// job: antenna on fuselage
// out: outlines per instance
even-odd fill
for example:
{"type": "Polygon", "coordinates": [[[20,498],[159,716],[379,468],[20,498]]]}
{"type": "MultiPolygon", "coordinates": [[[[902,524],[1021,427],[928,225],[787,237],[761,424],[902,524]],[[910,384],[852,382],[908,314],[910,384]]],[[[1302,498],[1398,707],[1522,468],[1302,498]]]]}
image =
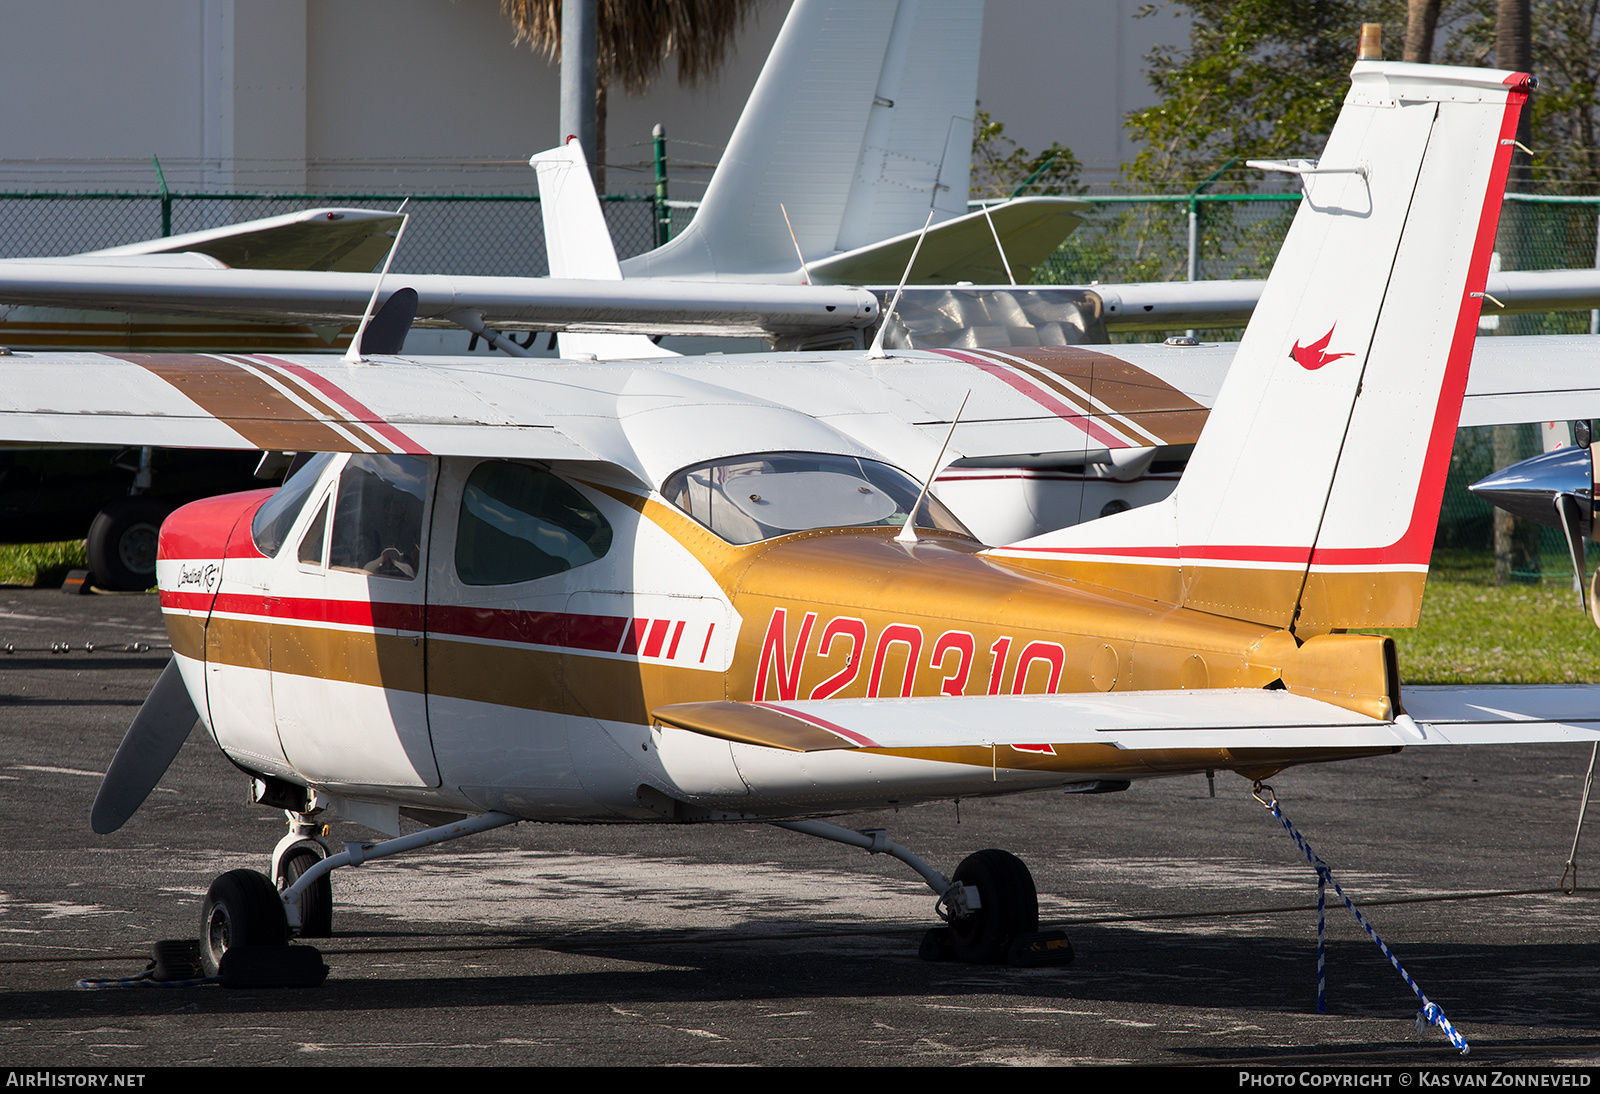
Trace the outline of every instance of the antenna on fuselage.
{"type": "Polygon", "coordinates": [[[369,301],[357,330],[343,358],[347,364],[358,364],[363,362],[361,342],[371,319],[384,281],[388,273],[409,218],[403,211],[409,202],[407,197],[396,211],[402,218],[369,301]]]}
{"type": "Polygon", "coordinates": [[[883,342],[891,319],[898,304],[934,215],[934,210],[930,210],[926,222],[919,236],[911,257],[905,270],[900,283],[888,309],[882,315],[879,330],[866,356],[870,358],[881,359],[889,356],[883,349],[883,342]]]}
{"type": "Polygon", "coordinates": [[[914,527],[916,516],[924,503],[938,470],[943,457],[971,393],[970,388],[960,406],[933,465],[901,530],[894,539],[901,543],[919,543],[914,527]]]}

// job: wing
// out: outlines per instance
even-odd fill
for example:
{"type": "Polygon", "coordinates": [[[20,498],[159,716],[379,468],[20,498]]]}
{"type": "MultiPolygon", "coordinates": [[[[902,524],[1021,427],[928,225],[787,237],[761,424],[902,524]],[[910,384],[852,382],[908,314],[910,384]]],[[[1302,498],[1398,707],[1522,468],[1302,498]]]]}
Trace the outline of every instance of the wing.
{"type": "MultiPolygon", "coordinates": [[[[1569,420],[1600,417],[1600,381],[1596,380],[1595,363],[1600,356],[1600,337],[1576,335],[1480,337],[1476,342],[1459,424],[1463,427],[1569,420]]],[[[1115,347],[1115,356],[1182,392],[1200,406],[1211,407],[1238,343],[1216,343],[1192,347],[1173,347],[1156,344],[1128,344],[1115,347]]],[[[1600,305],[1600,273],[1595,273],[1596,303],[1600,305]]]]}
{"type": "MultiPolygon", "coordinates": [[[[1111,463],[1137,451],[1193,444],[1232,357],[1232,345],[1180,349],[1150,345],[1117,347],[1115,354],[1083,347],[905,352],[879,362],[857,354],[775,354],[608,363],[575,363],[385,358],[375,365],[350,365],[325,355],[14,354],[0,359],[0,442],[341,451],[416,451],[447,455],[597,460],[620,465],[651,484],[688,464],[731,454],[786,449],[835,452],[884,459],[920,477],[932,469],[956,408],[971,394],[945,459],[979,467],[989,464],[1111,463]]],[[[1496,338],[1479,342],[1491,360],[1469,381],[1467,424],[1600,416],[1600,394],[1582,372],[1588,339],[1496,338]],[[1570,380],[1550,379],[1565,368],[1570,380]]]]}
{"type": "Polygon", "coordinates": [[[1410,745],[1600,741],[1600,686],[1543,688],[1417,688],[1405,696],[1415,722],[1378,720],[1282,690],[1218,689],[1077,695],[859,699],[765,703],[715,702],[668,705],[652,711],[659,757],[687,801],[712,809],[753,811],[816,806],[841,808],[1056,787],[1114,788],[1133,779],[1224,769],[1259,778],[1292,765],[1395,751],[1410,745]]]}
{"type": "Polygon", "coordinates": [[[1103,458],[1111,450],[1193,439],[1204,410],[1180,391],[1109,355],[1069,347],[1025,356],[960,352],[907,353],[880,362],[852,355],[776,354],[627,363],[580,363],[386,358],[355,366],[329,356],[21,354],[0,358],[0,438],[11,442],[350,451],[412,451],[448,455],[600,460],[625,468],[654,484],[685,465],[737,453],[790,449],[842,453],[886,460],[921,476],[932,469],[954,413],[970,391],[971,398],[946,458],[1021,459],[1046,452],[1076,459],[1103,458]]]}

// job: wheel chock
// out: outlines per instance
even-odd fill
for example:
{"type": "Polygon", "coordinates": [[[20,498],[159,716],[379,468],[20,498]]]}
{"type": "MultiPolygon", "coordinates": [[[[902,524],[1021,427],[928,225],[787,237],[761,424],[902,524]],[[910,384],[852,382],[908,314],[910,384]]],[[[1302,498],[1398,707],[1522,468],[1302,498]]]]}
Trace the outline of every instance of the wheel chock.
{"type": "Polygon", "coordinates": [[[204,977],[198,941],[192,939],[158,940],[153,949],[148,979],[158,982],[176,982],[196,980],[204,977]]]}
{"type": "Polygon", "coordinates": [[[219,959],[218,981],[222,987],[239,988],[304,988],[321,986],[330,971],[315,947],[303,945],[286,946],[246,946],[230,947],[219,959]]]}
{"type": "Polygon", "coordinates": [[[1071,964],[1075,957],[1075,953],[1066,933],[1060,930],[1048,930],[1020,935],[1011,940],[1007,952],[1007,963],[1013,967],[1040,967],[1071,964]]]}
{"type": "Polygon", "coordinates": [[[918,955],[922,960],[932,962],[949,961],[954,959],[954,940],[949,928],[941,926],[931,928],[925,933],[920,943],[918,955]]]}

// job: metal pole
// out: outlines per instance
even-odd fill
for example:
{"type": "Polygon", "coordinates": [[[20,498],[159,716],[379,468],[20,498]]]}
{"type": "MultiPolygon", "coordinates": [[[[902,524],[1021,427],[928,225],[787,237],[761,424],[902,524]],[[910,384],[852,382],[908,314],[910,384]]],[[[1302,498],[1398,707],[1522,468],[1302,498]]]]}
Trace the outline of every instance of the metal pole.
{"type": "Polygon", "coordinates": [[[560,126],[559,143],[564,144],[570,136],[577,136],[589,165],[596,163],[597,27],[598,0],[566,0],[562,6],[562,44],[560,80],[560,126]]]}
{"type": "Polygon", "coordinates": [[[161,217],[162,227],[161,232],[162,238],[171,237],[171,216],[172,208],[171,199],[158,158],[153,153],[152,160],[157,175],[160,189],[161,217]]]}
{"type": "Polygon", "coordinates": [[[664,125],[657,123],[653,129],[655,180],[656,246],[660,247],[670,240],[671,232],[671,214],[668,204],[668,185],[667,180],[664,125]]]}
{"type": "MultiPolygon", "coordinates": [[[[1228,169],[1237,162],[1238,157],[1231,157],[1225,163],[1214,171],[1190,192],[1188,203],[1188,255],[1187,276],[1190,283],[1199,280],[1200,204],[1197,198],[1228,169]]],[[[1197,335],[1197,331],[1192,329],[1186,332],[1191,339],[1197,335]]]]}
{"type": "MultiPolygon", "coordinates": [[[[1596,206],[1597,212],[1596,232],[1595,267],[1600,270],[1600,206],[1596,206]]],[[[1590,317],[1590,335],[1600,334],[1600,310],[1591,310],[1590,317]]]]}

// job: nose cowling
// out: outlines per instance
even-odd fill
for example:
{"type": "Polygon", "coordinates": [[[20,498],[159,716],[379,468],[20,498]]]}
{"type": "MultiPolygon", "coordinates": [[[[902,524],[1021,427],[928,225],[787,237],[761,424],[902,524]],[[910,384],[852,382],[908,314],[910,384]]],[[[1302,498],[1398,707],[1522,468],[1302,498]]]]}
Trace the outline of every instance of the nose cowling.
{"type": "Polygon", "coordinates": [[[248,546],[251,553],[259,555],[250,540],[248,519],[274,491],[267,489],[202,499],[183,506],[171,513],[163,523],[158,543],[158,561],[198,560],[219,560],[237,555],[241,547],[248,546]]]}

